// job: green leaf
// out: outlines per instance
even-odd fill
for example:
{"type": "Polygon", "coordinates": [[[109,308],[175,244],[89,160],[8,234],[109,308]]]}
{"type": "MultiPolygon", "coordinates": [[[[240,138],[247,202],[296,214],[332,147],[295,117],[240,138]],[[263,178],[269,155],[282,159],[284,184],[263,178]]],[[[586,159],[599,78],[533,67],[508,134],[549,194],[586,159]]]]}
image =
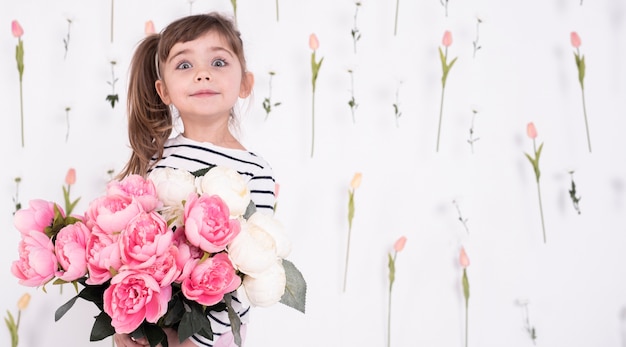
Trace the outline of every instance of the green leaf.
{"type": "Polygon", "coordinates": [[[61,306],[55,311],[55,321],[57,321],[61,318],[72,308],[76,301],[79,297],[78,294],[61,306]]]}
{"type": "Polygon", "coordinates": [[[200,177],[205,175],[208,171],[214,167],[216,166],[214,165],[209,165],[208,167],[191,172],[191,174],[195,177],[200,177]]]}
{"type": "Polygon", "coordinates": [[[395,262],[391,254],[389,252],[388,254],[388,258],[389,278],[389,283],[390,281],[389,287],[391,288],[395,280],[395,262]]]}
{"type": "Polygon", "coordinates": [[[469,282],[466,269],[463,269],[462,286],[463,284],[463,292],[466,303],[466,306],[469,299],[470,292],[469,291],[469,282]]]}
{"type": "Polygon", "coordinates": [[[116,102],[120,101],[119,100],[119,96],[116,94],[110,94],[112,95],[107,95],[106,100],[110,102],[113,109],[115,106],[116,102]]]}
{"type": "Polygon", "coordinates": [[[257,211],[256,206],[252,200],[251,200],[246,209],[243,216],[246,220],[253,214],[257,211]]]}
{"type": "Polygon", "coordinates": [[[286,281],[285,292],[281,298],[280,302],[301,312],[305,313],[306,298],[307,284],[302,274],[293,263],[285,259],[282,260],[286,275],[286,281]]]}
{"type": "Polygon", "coordinates": [[[181,342],[187,339],[196,333],[200,333],[212,340],[213,338],[213,333],[208,319],[202,306],[198,303],[194,301],[186,301],[184,302],[185,312],[182,316],[178,331],[179,337],[179,341],[181,342]]]}
{"type": "Polygon", "coordinates": [[[151,347],[155,347],[159,346],[159,344],[163,347],[168,347],[167,336],[163,329],[156,325],[148,323],[144,321],[141,326],[144,335],[147,339],[151,347]]]}
{"type": "Polygon", "coordinates": [[[102,340],[107,337],[113,335],[115,331],[111,324],[111,318],[102,310],[98,316],[97,316],[92,329],[90,337],[90,341],[98,341],[102,340]]]}
{"type": "Polygon", "coordinates": [[[348,212],[348,216],[349,230],[353,229],[352,228],[352,223],[354,216],[355,212],[354,199],[354,191],[350,189],[349,193],[348,212]]]}
{"type": "Polygon", "coordinates": [[[177,323],[180,322],[182,317],[185,312],[185,310],[183,302],[179,295],[177,295],[172,298],[168,304],[168,309],[166,313],[163,318],[163,324],[166,326],[172,326],[177,323]]]}
{"type": "Polygon", "coordinates": [[[232,307],[231,303],[232,297],[230,293],[224,295],[224,302],[225,302],[231,326],[231,330],[234,337],[234,341],[237,346],[241,346],[242,342],[241,339],[241,334],[240,330],[241,326],[241,321],[239,316],[236,311],[232,307]]]}

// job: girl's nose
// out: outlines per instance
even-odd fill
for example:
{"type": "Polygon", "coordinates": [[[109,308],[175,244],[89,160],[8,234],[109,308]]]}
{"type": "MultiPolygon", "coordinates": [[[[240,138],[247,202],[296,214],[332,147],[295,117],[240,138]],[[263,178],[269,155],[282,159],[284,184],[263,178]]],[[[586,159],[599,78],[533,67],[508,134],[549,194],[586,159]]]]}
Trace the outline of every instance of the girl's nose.
{"type": "Polygon", "coordinates": [[[203,71],[199,71],[196,76],[196,80],[199,81],[205,80],[209,81],[211,78],[210,73],[207,71],[205,70],[201,70],[203,71]]]}

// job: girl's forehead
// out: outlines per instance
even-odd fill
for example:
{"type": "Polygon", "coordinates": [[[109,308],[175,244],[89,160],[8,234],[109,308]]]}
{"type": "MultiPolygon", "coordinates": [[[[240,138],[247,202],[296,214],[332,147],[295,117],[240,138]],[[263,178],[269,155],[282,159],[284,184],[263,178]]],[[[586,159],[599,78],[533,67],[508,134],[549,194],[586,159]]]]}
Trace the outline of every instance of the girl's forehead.
{"type": "Polygon", "coordinates": [[[180,41],[176,43],[171,47],[169,55],[177,54],[182,50],[196,50],[201,51],[205,49],[212,49],[216,48],[227,51],[234,55],[232,46],[223,34],[215,30],[210,30],[189,41],[180,41]]]}

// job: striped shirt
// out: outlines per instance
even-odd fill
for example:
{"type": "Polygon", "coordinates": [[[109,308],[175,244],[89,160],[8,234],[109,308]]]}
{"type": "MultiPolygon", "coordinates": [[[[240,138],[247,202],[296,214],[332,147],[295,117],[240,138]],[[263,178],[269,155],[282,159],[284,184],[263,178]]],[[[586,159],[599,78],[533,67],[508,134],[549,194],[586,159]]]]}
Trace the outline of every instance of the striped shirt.
{"type": "MultiPolygon", "coordinates": [[[[274,191],[275,183],[272,169],[264,159],[249,151],[219,147],[207,142],[198,142],[179,135],[167,140],[164,146],[163,158],[157,162],[154,168],[162,168],[166,167],[185,170],[192,172],[205,168],[212,165],[225,166],[234,169],[246,179],[251,195],[251,199],[255,204],[258,212],[273,214],[275,199],[274,191]]],[[[208,316],[214,336],[213,342],[197,334],[191,337],[192,341],[198,346],[207,346],[212,347],[221,335],[231,331],[230,322],[226,311],[210,312],[208,316]]],[[[242,302],[233,296],[232,307],[239,315],[243,324],[248,322],[249,305],[242,302]]],[[[156,161],[157,157],[151,160],[156,161]]]]}

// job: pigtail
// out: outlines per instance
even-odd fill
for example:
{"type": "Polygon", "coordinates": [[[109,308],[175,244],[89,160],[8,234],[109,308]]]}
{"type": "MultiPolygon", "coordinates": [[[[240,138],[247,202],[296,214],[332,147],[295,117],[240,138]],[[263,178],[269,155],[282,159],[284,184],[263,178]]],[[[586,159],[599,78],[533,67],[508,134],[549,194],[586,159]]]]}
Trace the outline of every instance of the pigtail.
{"type": "Polygon", "coordinates": [[[123,177],[133,174],[137,174],[145,176],[150,168],[151,160],[155,156],[160,159],[163,153],[163,145],[171,133],[173,125],[172,118],[168,106],[163,103],[156,90],[155,83],[159,76],[157,70],[158,59],[157,52],[161,34],[153,34],[144,39],[137,48],[131,62],[127,101],[128,131],[129,140],[132,151],[129,161],[119,176],[123,177]]]}

